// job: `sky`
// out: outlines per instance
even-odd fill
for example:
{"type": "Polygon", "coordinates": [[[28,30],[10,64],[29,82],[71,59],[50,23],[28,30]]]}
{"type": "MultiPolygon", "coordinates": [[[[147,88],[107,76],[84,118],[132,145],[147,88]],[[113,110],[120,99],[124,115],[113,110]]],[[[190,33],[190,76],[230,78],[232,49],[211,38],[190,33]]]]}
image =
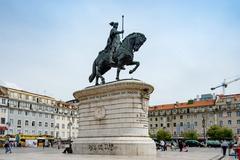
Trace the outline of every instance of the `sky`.
{"type": "MultiPolygon", "coordinates": [[[[135,55],[134,60],[141,62],[140,66],[131,76],[127,73],[132,67],[127,65],[126,70],[121,72],[120,79],[131,78],[139,79],[154,86],[155,90],[151,96],[150,105],[154,105],[187,101],[199,95],[209,93],[222,94],[221,88],[211,92],[210,88],[221,84],[224,80],[229,81],[240,76],[240,0],[203,0],[199,1],[185,0],[171,0],[167,1],[159,0],[134,0],[130,1],[96,0],[77,1],[69,0],[0,0],[0,85],[21,89],[50,96],[63,101],[73,99],[72,93],[94,84],[88,83],[88,78],[91,73],[93,62],[100,50],[104,49],[111,28],[109,24],[112,20],[119,22],[119,30],[121,30],[121,18],[124,14],[124,37],[133,32],[142,32],[148,39],[135,55]]],[[[240,80],[229,85],[226,89],[226,94],[240,93],[240,80]]],[[[113,69],[104,75],[107,82],[114,81],[117,69],[113,69]]]]}

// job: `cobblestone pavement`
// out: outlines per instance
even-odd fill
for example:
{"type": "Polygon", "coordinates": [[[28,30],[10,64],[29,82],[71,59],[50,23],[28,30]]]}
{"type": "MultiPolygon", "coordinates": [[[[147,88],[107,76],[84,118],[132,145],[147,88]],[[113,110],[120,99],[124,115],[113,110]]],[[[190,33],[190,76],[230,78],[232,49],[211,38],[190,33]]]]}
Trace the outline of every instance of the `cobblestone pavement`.
{"type": "MultiPolygon", "coordinates": [[[[177,160],[175,159],[182,160],[216,160],[220,158],[221,156],[221,150],[219,149],[207,148],[191,148],[190,147],[189,152],[169,151],[164,152],[158,151],[156,156],[121,156],[99,155],[86,155],[66,154],[62,154],[62,150],[58,150],[54,148],[44,148],[46,149],[38,148],[14,148],[12,154],[5,154],[3,149],[0,149],[0,160],[162,160],[177,160]]],[[[230,158],[226,156],[224,160],[232,160],[227,158],[230,158]]]]}

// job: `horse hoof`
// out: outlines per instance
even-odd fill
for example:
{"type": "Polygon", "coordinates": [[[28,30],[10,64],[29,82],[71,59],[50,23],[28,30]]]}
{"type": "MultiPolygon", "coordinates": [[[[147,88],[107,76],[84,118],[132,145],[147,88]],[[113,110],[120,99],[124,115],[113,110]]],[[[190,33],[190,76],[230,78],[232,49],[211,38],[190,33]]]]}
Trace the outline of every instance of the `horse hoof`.
{"type": "Polygon", "coordinates": [[[132,74],[134,72],[131,70],[130,69],[129,74],[132,74]]]}

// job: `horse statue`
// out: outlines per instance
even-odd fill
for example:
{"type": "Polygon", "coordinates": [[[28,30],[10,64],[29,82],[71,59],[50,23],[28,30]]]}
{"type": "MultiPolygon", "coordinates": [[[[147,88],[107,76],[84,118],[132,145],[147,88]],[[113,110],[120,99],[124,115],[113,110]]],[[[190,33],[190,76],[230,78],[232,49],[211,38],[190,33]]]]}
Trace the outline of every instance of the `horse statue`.
{"type": "Polygon", "coordinates": [[[126,37],[124,39],[116,51],[113,55],[113,60],[115,63],[113,64],[109,62],[110,57],[109,59],[110,53],[106,50],[104,50],[100,51],[92,66],[92,73],[89,77],[89,82],[92,82],[96,77],[96,81],[95,85],[99,85],[98,80],[100,78],[103,85],[105,83],[105,79],[102,75],[106,73],[107,71],[111,69],[111,67],[117,68],[117,71],[116,80],[119,80],[119,77],[120,71],[125,69],[124,66],[127,65],[136,65],[133,69],[129,71],[129,74],[131,74],[139,67],[140,63],[141,62],[135,61],[133,61],[134,56],[133,53],[139,50],[139,49],[143,44],[146,40],[146,38],[144,34],[140,33],[133,33],[131,34],[130,34],[126,37]]]}

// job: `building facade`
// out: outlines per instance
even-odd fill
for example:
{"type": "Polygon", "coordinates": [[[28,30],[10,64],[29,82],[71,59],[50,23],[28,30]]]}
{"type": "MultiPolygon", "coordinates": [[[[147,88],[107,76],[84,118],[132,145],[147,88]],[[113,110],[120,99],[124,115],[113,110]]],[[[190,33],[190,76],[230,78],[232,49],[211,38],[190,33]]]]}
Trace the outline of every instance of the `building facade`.
{"type": "Polygon", "coordinates": [[[75,119],[77,116],[77,112],[76,108],[74,104],[65,104],[65,102],[58,101],[51,97],[43,95],[33,93],[21,90],[0,86],[0,112],[1,124],[2,128],[0,132],[2,134],[17,134],[22,133],[20,134],[37,135],[51,135],[59,138],[66,139],[70,137],[75,138],[76,133],[76,129],[71,129],[77,125],[75,121],[73,121],[71,127],[69,124],[69,132],[73,132],[68,134],[65,130],[61,132],[63,134],[59,134],[57,123],[62,126],[66,126],[66,130],[70,120],[58,122],[58,119],[75,119]],[[65,118],[69,116],[71,118],[65,118]]]}
{"type": "Polygon", "coordinates": [[[170,132],[174,138],[182,137],[182,133],[186,131],[193,130],[197,131],[201,138],[205,138],[207,130],[213,125],[217,125],[224,126],[228,127],[232,129],[234,134],[240,134],[240,95],[231,95],[219,96],[207,98],[204,96],[202,96],[206,98],[198,98],[194,100],[190,100],[187,102],[170,104],[153,106],[149,108],[149,130],[150,134],[155,134],[160,128],[166,130],[170,132]]]}

